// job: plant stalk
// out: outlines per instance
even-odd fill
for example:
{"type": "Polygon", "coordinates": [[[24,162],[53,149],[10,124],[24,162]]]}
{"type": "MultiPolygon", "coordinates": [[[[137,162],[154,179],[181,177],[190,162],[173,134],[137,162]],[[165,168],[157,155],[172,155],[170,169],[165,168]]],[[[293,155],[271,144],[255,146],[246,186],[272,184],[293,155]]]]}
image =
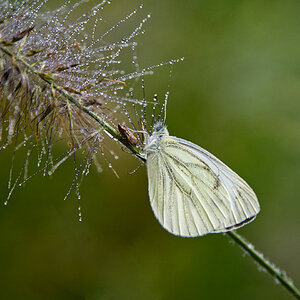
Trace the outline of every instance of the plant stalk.
{"type": "Polygon", "coordinates": [[[265,258],[264,258],[263,254],[257,251],[253,246],[253,245],[246,241],[246,239],[241,236],[234,231],[230,231],[226,234],[232,239],[256,261],[261,267],[265,270],[276,280],[292,294],[296,299],[300,299],[300,292],[297,288],[293,283],[291,279],[288,278],[286,274],[279,269],[265,258]]]}

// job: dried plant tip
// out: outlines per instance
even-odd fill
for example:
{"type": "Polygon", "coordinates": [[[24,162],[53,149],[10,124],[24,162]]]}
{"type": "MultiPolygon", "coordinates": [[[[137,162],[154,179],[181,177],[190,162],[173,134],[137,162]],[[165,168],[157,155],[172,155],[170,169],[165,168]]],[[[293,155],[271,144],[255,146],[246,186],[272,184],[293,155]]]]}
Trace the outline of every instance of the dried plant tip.
{"type": "Polygon", "coordinates": [[[34,26],[32,26],[18,34],[14,36],[13,35],[12,41],[13,43],[18,41],[22,39],[23,37],[24,39],[24,36],[29,34],[34,28],[34,26]]]}
{"type": "Polygon", "coordinates": [[[73,63],[75,64],[71,64],[69,67],[71,68],[76,67],[80,65],[79,63],[73,63]]]}
{"type": "Polygon", "coordinates": [[[1,84],[4,85],[7,81],[9,77],[12,72],[12,68],[9,67],[9,68],[4,71],[1,77],[1,84]]]}
{"type": "Polygon", "coordinates": [[[118,129],[123,139],[128,143],[134,146],[136,146],[139,142],[137,138],[134,135],[129,129],[127,126],[120,124],[118,124],[118,129]]]}
{"type": "Polygon", "coordinates": [[[100,100],[94,99],[83,99],[85,98],[81,99],[82,101],[83,106],[87,107],[90,106],[102,106],[103,104],[100,100]]]}
{"type": "Polygon", "coordinates": [[[5,46],[11,46],[13,43],[10,41],[3,40],[1,41],[0,42],[1,44],[5,46]]]}
{"type": "Polygon", "coordinates": [[[53,74],[49,72],[48,73],[40,72],[38,73],[40,77],[46,80],[53,80],[53,75],[52,77],[53,74]]]}
{"type": "Polygon", "coordinates": [[[126,88],[127,85],[125,81],[116,80],[108,78],[103,78],[97,82],[99,82],[99,83],[103,81],[108,81],[116,83],[119,83],[125,86],[126,88]]]}
{"type": "Polygon", "coordinates": [[[43,121],[52,111],[54,109],[54,105],[50,104],[43,113],[41,117],[39,122],[43,121]]]}
{"type": "Polygon", "coordinates": [[[81,92],[74,89],[75,88],[69,87],[64,87],[65,90],[71,93],[78,94],[76,95],[81,95],[81,92]]]}
{"type": "Polygon", "coordinates": [[[45,50],[45,48],[40,49],[32,50],[31,50],[24,55],[27,57],[29,57],[39,53],[45,50]]]}
{"type": "Polygon", "coordinates": [[[70,68],[70,66],[66,66],[60,65],[62,66],[58,66],[54,71],[57,71],[58,72],[66,70],[70,68]]]}
{"type": "Polygon", "coordinates": [[[74,42],[73,45],[74,49],[75,47],[80,53],[81,51],[81,47],[79,43],[78,42],[74,42]]]}

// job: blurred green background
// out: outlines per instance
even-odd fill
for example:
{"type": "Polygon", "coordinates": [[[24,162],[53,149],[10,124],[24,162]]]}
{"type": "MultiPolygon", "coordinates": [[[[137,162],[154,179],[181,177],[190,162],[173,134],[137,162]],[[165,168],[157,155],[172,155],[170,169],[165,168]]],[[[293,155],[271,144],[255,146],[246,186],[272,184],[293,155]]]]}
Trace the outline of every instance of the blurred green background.
{"type": "MultiPolygon", "coordinates": [[[[116,0],[107,9],[107,19],[113,24],[142,3],[144,7],[141,17],[151,11],[152,17],[146,25],[146,34],[138,38],[137,54],[141,65],[146,66],[184,56],[186,60],[174,65],[170,81],[169,69],[157,70],[154,76],[146,79],[146,87],[163,97],[171,82],[167,121],[170,133],[196,143],[213,153],[241,175],[255,189],[261,204],[261,212],[255,221],[238,231],[287,273],[300,286],[299,254],[300,250],[299,220],[300,135],[300,1],[250,1],[148,0],[143,2],[135,0],[116,0]]],[[[61,167],[51,179],[37,175],[23,188],[17,189],[7,207],[0,206],[0,299],[234,299],[291,299],[290,295],[267,274],[258,269],[255,263],[225,236],[216,234],[190,239],[172,236],[161,227],[153,215],[149,204],[145,168],[141,168],[134,175],[128,175],[139,163],[131,156],[120,151],[120,159],[113,164],[121,179],[117,179],[107,166],[100,175],[93,169],[81,187],[83,222],[78,222],[77,211],[78,203],[74,195],[62,201],[73,178],[72,163],[61,167]]],[[[0,152],[0,194],[3,202],[7,194],[7,181],[10,165],[11,151],[0,152]]],[[[52,9],[62,2],[49,0],[47,6],[52,9]]]]}

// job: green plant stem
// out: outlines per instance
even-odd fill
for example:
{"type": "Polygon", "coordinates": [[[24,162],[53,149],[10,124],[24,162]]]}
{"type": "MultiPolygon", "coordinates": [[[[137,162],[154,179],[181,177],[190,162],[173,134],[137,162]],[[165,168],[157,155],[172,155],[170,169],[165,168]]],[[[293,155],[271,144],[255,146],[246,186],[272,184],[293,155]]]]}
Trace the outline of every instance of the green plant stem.
{"type": "MultiPolygon", "coordinates": [[[[30,72],[34,74],[47,83],[60,93],[81,110],[87,114],[91,117],[103,127],[105,131],[106,131],[126,147],[135,155],[144,162],[146,162],[146,160],[137,149],[123,139],[119,133],[99,116],[89,110],[78,102],[78,100],[62,87],[56,84],[53,79],[50,79],[44,76],[36,70],[28,63],[21,57],[15,55],[11,52],[4,46],[0,45],[0,49],[9,56],[17,61],[21,62],[30,72]]],[[[298,299],[300,299],[300,292],[286,275],[272,264],[268,260],[264,258],[262,254],[255,250],[253,246],[244,239],[244,238],[233,231],[226,233],[231,238],[243,249],[264,269],[275,279],[279,281],[281,285],[285,287],[290,293],[298,299]]]]}
{"type": "Polygon", "coordinates": [[[300,299],[300,292],[290,279],[279,269],[271,263],[259,252],[253,247],[253,245],[246,241],[246,239],[241,236],[234,231],[230,231],[226,234],[232,239],[244,250],[262,267],[271,275],[274,279],[279,281],[281,285],[285,287],[296,299],[300,299]]]}

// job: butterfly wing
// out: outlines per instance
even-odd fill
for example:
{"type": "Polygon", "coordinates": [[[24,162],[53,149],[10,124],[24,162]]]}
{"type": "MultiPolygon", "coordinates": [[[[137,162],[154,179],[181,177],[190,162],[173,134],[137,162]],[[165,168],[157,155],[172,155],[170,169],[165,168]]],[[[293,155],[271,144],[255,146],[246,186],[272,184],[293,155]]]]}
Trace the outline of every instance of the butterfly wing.
{"type": "Polygon", "coordinates": [[[260,210],[259,204],[256,195],[246,182],[222,162],[207,151],[192,143],[176,137],[169,136],[160,140],[157,151],[150,151],[147,155],[147,166],[150,202],[155,215],[164,228],[175,235],[186,236],[199,236],[213,232],[223,232],[240,227],[252,220],[260,210]]]}

